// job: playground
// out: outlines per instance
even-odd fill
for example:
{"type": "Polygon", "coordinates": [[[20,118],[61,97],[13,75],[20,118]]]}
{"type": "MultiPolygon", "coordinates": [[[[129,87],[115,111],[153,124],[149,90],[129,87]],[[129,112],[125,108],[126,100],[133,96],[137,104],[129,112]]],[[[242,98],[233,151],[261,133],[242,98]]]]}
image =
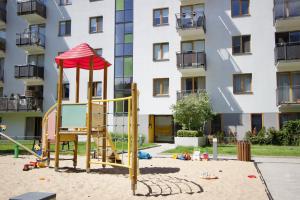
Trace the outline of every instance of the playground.
{"type": "MultiPolygon", "coordinates": [[[[31,149],[23,145],[4,133],[8,127],[1,125],[0,135],[9,141],[26,151],[32,155],[21,155],[18,159],[10,155],[0,155],[0,199],[5,199],[29,192],[50,192],[56,194],[57,199],[122,199],[180,199],[267,199],[264,185],[253,163],[233,160],[209,160],[209,153],[204,153],[203,161],[200,161],[200,153],[193,155],[194,162],[191,158],[189,154],[172,157],[157,157],[150,159],[141,158],[151,158],[150,154],[138,151],[138,100],[139,92],[137,84],[133,83],[131,87],[131,96],[112,99],[107,99],[107,83],[109,62],[97,55],[88,44],[81,44],[58,56],[54,59],[58,65],[58,86],[57,101],[44,115],[42,123],[43,129],[41,141],[31,149]],[[63,71],[70,68],[76,69],[76,89],[75,102],[62,102],[63,71]],[[92,86],[94,74],[103,70],[103,99],[92,100],[92,86]],[[80,70],[88,70],[89,74],[87,102],[79,102],[80,92],[80,70]],[[78,155],[79,137],[85,142],[85,156],[78,155]],[[112,108],[121,104],[127,112],[114,113],[112,108]],[[65,155],[62,146],[71,143],[71,154],[65,155]],[[118,139],[113,139],[112,132],[118,130],[118,139]]],[[[246,150],[239,155],[240,160],[250,161],[250,144],[242,142],[240,148],[246,150]]]]}

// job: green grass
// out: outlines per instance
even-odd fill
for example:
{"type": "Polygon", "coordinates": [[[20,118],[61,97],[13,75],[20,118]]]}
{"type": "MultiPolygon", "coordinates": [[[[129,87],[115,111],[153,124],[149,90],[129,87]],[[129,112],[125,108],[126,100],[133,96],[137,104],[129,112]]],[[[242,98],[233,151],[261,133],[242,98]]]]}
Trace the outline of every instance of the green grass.
{"type": "MultiPolygon", "coordinates": [[[[251,148],[251,154],[254,156],[300,156],[300,146],[283,146],[263,145],[252,145],[251,148]]],[[[218,148],[218,153],[221,155],[237,155],[237,152],[236,145],[219,145],[218,148]]],[[[178,153],[182,153],[186,152],[188,153],[192,153],[194,149],[194,147],[187,147],[179,146],[174,149],[171,149],[164,152],[165,153],[173,154],[178,153]]],[[[200,151],[203,152],[208,151],[209,154],[212,154],[212,150],[213,151],[211,146],[207,146],[209,147],[199,147],[200,151]]]]}
{"type": "MultiPolygon", "coordinates": [[[[13,154],[14,152],[15,144],[12,143],[7,141],[0,141],[0,154],[13,154]]],[[[127,142],[118,142],[116,146],[117,151],[120,152],[123,150],[127,152],[127,142]]],[[[78,147],[78,154],[81,155],[85,155],[86,143],[84,142],[79,142],[78,147]]],[[[20,143],[24,145],[30,149],[32,149],[33,143],[34,142],[29,140],[27,141],[19,141],[20,143]]],[[[158,145],[151,143],[145,143],[141,145],[143,146],[139,146],[139,149],[154,147],[158,145]]],[[[21,148],[20,149],[20,154],[28,154],[26,151],[21,148]]],[[[71,154],[74,152],[70,151],[63,151],[62,154],[71,154]]],[[[91,147],[92,150],[96,149],[95,143],[92,142],[91,147]]],[[[51,144],[51,150],[55,151],[54,150],[54,144],[51,144]]],[[[73,145],[71,142],[70,144],[70,148],[72,151],[73,147],[73,145]]],[[[67,149],[67,145],[66,144],[64,148],[65,150],[67,149]]]]}

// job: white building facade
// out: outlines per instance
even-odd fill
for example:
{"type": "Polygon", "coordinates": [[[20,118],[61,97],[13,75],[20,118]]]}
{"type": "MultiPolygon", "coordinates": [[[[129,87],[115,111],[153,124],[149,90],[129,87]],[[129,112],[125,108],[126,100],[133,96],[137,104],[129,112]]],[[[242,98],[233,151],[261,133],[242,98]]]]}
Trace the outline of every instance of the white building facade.
{"type": "MultiPolygon", "coordinates": [[[[3,124],[8,125],[7,134],[15,136],[39,136],[41,132],[41,117],[56,101],[57,66],[54,61],[55,56],[83,42],[90,44],[100,54],[113,64],[108,71],[108,99],[130,95],[130,82],[136,82],[139,89],[139,132],[151,142],[172,142],[177,128],[172,119],[171,105],[189,93],[207,92],[211,100],[213,109],[218,115],[207,125],[207,135],[222,131],[229,135],[236,135],[241,140],[247,131],[259,130],[263,127],[280,128],[285,121],[300,118],[300,2],[296,0],[250,0],[246,1],[234,0],[112,0],[66,0],[22,1],[10,0],[1,4],[1,16],[5,16],[0,25],[5,48],[1,54],[1,67],[3,71],[1,86],[2,96],[0,104],[0,116],[3,124]]],[[[64,77],[65,87],[64,92],[65,102],[75,102],[75,70],[66,70],[64,77]]],[[[102,71],[94,74],[94,98],[101,98],[102,71]]],[[[84,102],[87,97],[87,72],[81,71],[80,100],[84,102]]],[[[109,111],[117,114],[126,112],[126,105],[117,104],[109,111]]]]}

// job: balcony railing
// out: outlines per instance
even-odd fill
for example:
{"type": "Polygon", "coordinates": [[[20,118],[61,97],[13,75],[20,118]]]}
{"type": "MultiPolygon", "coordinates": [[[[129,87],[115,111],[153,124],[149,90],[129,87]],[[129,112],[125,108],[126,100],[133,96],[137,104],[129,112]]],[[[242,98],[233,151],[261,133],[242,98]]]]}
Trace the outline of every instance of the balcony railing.
{"type": "Polygon", "coordinates": [[[44,48],[45,48],[45,37],[42,33],[34,31],[25,30],[25,32],[23,33],[19,33],[17,34],[16,45],[19,46],[28,46],[35,45],[40,46],[44,48]]]}
{"type": "Polygon", "coordinates": [[[293,86],[279,86],[277,89],[277,105],[292,104],[299,104],[300,106],[300,85],[297,85],[293,86]]]}
{"type": "Polygon", "coordinates": [[[190,51],[186,52],[179,52],[175,55],[177,55],[177,66],[179,69],[192,68],[204,68],[206,71],[206,56],[205,52],[201,52],[190,51]]]}
{"type": "Polygon", "coordinates": [[[35,13],[39,15],[44,18],[46,18],[46,7],[43,2],[42,2],[38,0],[28,0],[26,1],[18,1],[18,12],[17,10],[18,15],[24,15],[33,14],[35,13]]]}
{"type": "Polygon", "coordinates": [[[194,95],[198,95],[202,93],[203,93],[207,92],[203,89],[196,89],[194,90],[185,90],[177,91],[177,100],[180,100],[187,96],[192,94],[194,95]]]}
{"type": "Polygon", "coordinates": [[[14,112],[27,111],[25,112],[32,111],[42,111],[43,104],[43,100],[42,98],[30,97],[21,96],[19,97],[15,97],[11,98],[5,97],[0,97],[0,111],[4,111],[6,112],[10,111],[14,112]]]}
{"type": "Polygon", "coordinates": [[[193,12],[191,13],[180,13],[176,14],[177,24],[177,29],[184,29],[199,28],[203,28],[205,32],[206,28],[206,22],[204,12],[193,12]]]}
{"type": "Polygon", "coordinates": [[[300,1],[298,0],[275,0],[274,3],[274,16],[275,20],[279,19],[283,19],[291,17],[295,17],[300,16],[300,1]]]}
{"type": "Polygon", "coordinates": [[[15,78],[20,79],[34,79],[32,78],[39,79],[43,79],[44,77],[44,67],[40,67],[36,65],[26,64],[28,65],[23,65],[15,66],[15,78]]]}
{"type": "Polygon", "coordinates": [[[295,42],[291,43],[277,44],[275,48],[275,56],[276,62],[280,61],[281,60],[291,60],[300,59],[300,42],[295,42]]]}

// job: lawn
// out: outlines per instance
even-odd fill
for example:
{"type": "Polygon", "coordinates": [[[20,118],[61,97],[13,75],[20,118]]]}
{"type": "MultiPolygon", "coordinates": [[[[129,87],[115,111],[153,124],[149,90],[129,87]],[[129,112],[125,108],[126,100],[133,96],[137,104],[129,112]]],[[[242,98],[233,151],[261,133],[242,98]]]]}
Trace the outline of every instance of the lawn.
{"type": "MultiPolygon", "coordinates": [[[[251,148],[251,154],[254,156],[300,156],[300,146],[283,146],[263,145],[252,145],[251,148]]],[[[237,155],[237,150],[235,145],[219,145],[218,147],[218,151],[219,155],[237,155]]],[[[182,153],[186,152],[188,153],[192,153],[194,149],[194,147],[185,147],[179,146],[174,149],[171,149],[164,152],[169,154],[182,153]]],[[[213,150],[211,146],[207,146],[209,147],[201,147],[197,148],[200,149],[201,153],[202,153],[206,151],[211,155],[213,150]]]]}
{"type": "MultiPolygon", "coordinates": [[[[16,145],[8,141],[0,141],[0,154],[13,154],[15,146],[16,145]]],[[[120,152],[124,151],[127,152],[127,142],[118,142],[116,146],[117,151],[120,152]]],[[[81,155],[85,155],[86,143],[84,142],[79,142],[78,147],[78,154],[81,155]]],[[[24,145],[30,149],[32,149],[33,145],[33,141],[29,140],[25,140],[23,141],[19,141],[20,143],[24,145]]],[[[143,149],[153,147],[158,146],[158,145],[151,143],[145,143],[140,146],[139,144],[139,149],[143,149]]],[[[67,151],[68,148],[66,144],[62,153],[63,154],[71,154],[74,152],[70,151],[67,151]]],[[[20,154],[28,154],[26,151],[21,148],[20,149],[20,154]]],[[[95,150],[96,148],[95,144],[96,143],[92,142],[91,147],[92,150],[95,150]]],[[[54,144],[51,144],[51,150],[54,151],[54,144]]],[[[70,144],[70,148],[72,151],[73,147],[73,145],[71,142],[70,144]]]]}

